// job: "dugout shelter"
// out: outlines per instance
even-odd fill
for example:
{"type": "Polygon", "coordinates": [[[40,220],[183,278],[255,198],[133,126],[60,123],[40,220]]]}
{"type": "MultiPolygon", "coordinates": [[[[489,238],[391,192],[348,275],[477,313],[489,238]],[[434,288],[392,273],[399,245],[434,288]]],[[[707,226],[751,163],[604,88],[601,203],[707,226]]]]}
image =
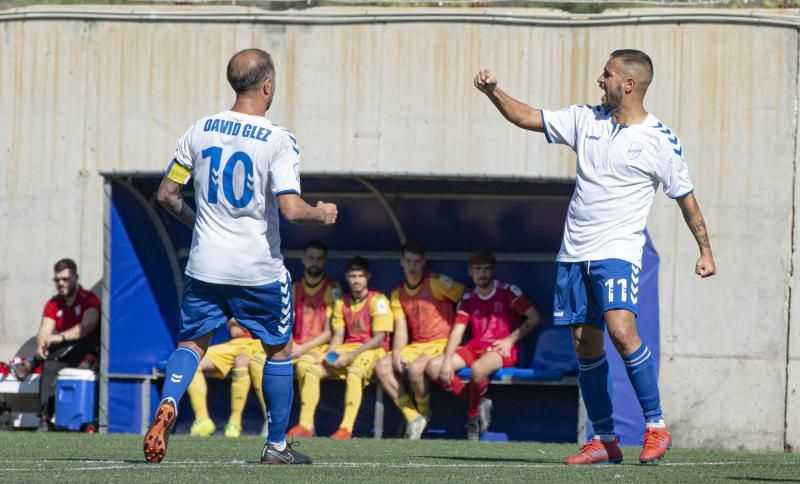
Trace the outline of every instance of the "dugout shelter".
{"type": "MultiPolygon", "coordinates": [[[[494,401],[493,423],[487,438],[571,442],[593,432],[585,427],[576,376],[577,367],[568,330],[552,328],[552,294],[555,277],[555,258],[560,245],[564,219],[575,181],[567,180],[419,176],[413,175],[382,177],[373,175],[312,173],[303,175],[303,198],[336,202],[339,207],[339,219],[335,227],[281,224],[282,242],[287,267],[296,279],[303,275],[299,257],[307,241],[321,239],[329,248],[327,271],[347,287],[342,276],[346,258],[359,254],[371,260],[372,286],[388,294],[404,278],[399,262],[399,247],[406,239],[417,239],[426,246],[429,269],[453,276],[470,287],[466,264],[468,253],[481,249],[494,251],[498,260],[496,275],[501,280],[517,284],[536,305],[544,320],[540,328],[522,342],[519,368],[531,371],[553,369],[561,376],[541,385],[508,384],[491,386],[490,395],[494,401]]],[[[100,397],[100,429],[115,433],[144,433],[158,402],[164,362],[176,345],[184,270],[192,233],[158,206],[155,194],[163,174],[147,172],[105,172],[105,212],[103,343],[100,397]]],[[[638,444],[645,425],[621,360],[608,339],[606,343],[614,381],[615,420],[623,444],[638,444]]],[[[640,285],[639,332],[659,362],[658,256],[648,236],[640,285]]],[[[355,429],[355,435],[395,434],[400,418],[391,402],[385,405],[385,421],[372,415],[376,393],[372,385],[366,393],[355,429]]],[[[432,405],[456,410],[438,412],[427,435],[451,438],[462,437],[465,412],[461,412],[455,397],[436,390],[432,405]]],[[[343,385],[332,382],[322,388],[322,400],[317,415],[317,433],[333,432],[340,416],[343,385]]],[[[227,409],[227,382],[209,383],[212,416],[227,409]]],[[[182,402],[178,433],[188,427],[192,417],[187,401],[182,402]]],[[[260,418],[252,397],[244,418],[260,418]]],[[[212,344],[228,339],[224,329],[213,338],[212,344]]],[[[182,193],[193,204],[190,183],[182,193]]]]}

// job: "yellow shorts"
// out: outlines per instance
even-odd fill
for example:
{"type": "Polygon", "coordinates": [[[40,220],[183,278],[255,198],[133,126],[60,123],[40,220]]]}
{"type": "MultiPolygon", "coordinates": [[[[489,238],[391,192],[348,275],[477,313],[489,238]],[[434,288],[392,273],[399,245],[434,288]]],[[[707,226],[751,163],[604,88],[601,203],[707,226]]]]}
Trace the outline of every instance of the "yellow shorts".
{"type": "MultiPolygon", "coordinates": [[[[333,378],[346,379],[347,373],[351,370],[359,371],[363,377],[363,382],[364,386],[368,385],[371,379],[378,360],[387,354],[383,348],[372,349],[361,353],[345,368],[336,368],[326,365],[326,368],[333,378]]],[[[347,353],[356,349],[362,344],[360,343],[346,343],[337,348],[336,353],[341,354],[347,353]]]]}
{"type": "Polygon", "coordinates": [[[423,355],[434,358],[444,353],[448,340],[445,338],[422,343],[411,343],[405,346],[401,351],[401,355],[410,363],[414,361],[423,355]]]}
{"type": "Polygon", "coordinates": [[[209,372],[211,375],[223,378],[230,372],[233,367],[236,356],[243,354],[253,359],[257,359],[264,360],[265,354],[260,340],[249,338],[236,338],[227,342],[209,347],[206,353],[205,357],[209,359],[214,366],[216,370],[209,372]]]}
{"type": "Polygon", "coordinates": [[[329,346],[328,344],[324,344],[313,348],[307,351],[301,356],[292,360],[295,364],[301,359],[312,362],[314,364],[321,363],[328,351],[329,346]]]}

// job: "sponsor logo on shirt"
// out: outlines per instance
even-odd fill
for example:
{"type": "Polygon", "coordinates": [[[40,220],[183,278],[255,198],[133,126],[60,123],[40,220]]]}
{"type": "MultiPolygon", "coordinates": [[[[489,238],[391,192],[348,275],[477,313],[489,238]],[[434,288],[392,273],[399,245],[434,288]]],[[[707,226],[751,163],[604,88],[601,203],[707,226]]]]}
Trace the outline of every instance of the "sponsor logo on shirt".
{"type": "Polygon", "coordinates": [[[599,141],[600,140],[600,136],[596,136],[588,134],[586,135],[586,139],[587,139],[595,141],[599,141]]]}
{"type": "Polygon", "coordinates": [[[564,317],[564,311],[554,311],[553,313],[553,317],[564,317]]]}
{"type": "Polygon", "coordinates": [[[63,313],[63,310],[58,310],[58,312],[56,314],[57,317],[62,317],[63,313]]]}
{"type": "Polygon", "coordinates": [[[74,311],[76,316],[80,316],[81,314],[81,307],[80,305],[76,305],[74,311]]]}
{"type": "Polygon", "coordinates": [[[382,300],[377,301],[376,308],[376,312],[380,314],[388,313],[389,312],[389,308],[386,300],[380,299],[382,300]]]}

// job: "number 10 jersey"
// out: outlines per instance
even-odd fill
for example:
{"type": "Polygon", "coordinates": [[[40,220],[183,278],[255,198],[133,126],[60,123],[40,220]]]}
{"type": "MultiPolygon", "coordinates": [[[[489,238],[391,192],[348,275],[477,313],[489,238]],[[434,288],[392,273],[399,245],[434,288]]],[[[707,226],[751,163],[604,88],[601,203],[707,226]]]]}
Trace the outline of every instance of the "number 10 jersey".
{"type": "Polygon", "coordinates": [[[197,212],[186,275],[210,283],[246,286],[261,286],[282,279],[286,271],[280,251],[279,214],[278,196],[289,193],[300,194],[299,151],[296,139],[290,132],[264,118],[231,111],[227,111],[200,119],[181,137],[165,176],[176,183],[185,184],[192,178],[197,212]]]}

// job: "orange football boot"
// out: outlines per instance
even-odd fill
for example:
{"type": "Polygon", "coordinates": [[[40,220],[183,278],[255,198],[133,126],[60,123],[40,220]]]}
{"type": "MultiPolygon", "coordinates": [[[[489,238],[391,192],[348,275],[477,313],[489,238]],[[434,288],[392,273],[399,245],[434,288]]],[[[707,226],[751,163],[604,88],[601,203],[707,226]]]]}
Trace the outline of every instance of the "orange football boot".
{"type": "Polygon", "coordinates": [[[623,459],[621,448],[619,446],[619,438],[615,437],[614,441],[608,442],[604,442],[598,438],[594,438],[581,447],[581,452],[564,460],[564,463],[568,465],[608,464],[620,464],[623,459]]]}
{"type": "Polygon", "coordinates": [[[152,424],[145,437],[143,445],[145,459],[149,462],[154,463],[159,463],[164,459],[166,452],[168,439],[176,420],[176,410],[174,405],[171,400],[164,400],[159,406],[157,410],[152,424]]]}
{"type": "Polygon", "coordinates": [[[291,438],[310,438],[314,437],[314,432],[311,430],[298,423],[297,425],[296,425],[286,432],[286,435],[291,438]]]}
{"type": "Polygon", "coordinates": [[[344,427],[340,427],[335,433],[330,436],[331,439],[340,440],[347,440],[352,439],[352,432],[344,427]]]}
{"type": "Polygon", "coordinates": [[[666,451],[671,447],[671,437],[666,428],[653,428],[651,427],[646,429],[645,435],[643,439],[644,443],[639,458],[640,462],[645,464],[650,463],[654,463],[664,458],[666,451]]]}

